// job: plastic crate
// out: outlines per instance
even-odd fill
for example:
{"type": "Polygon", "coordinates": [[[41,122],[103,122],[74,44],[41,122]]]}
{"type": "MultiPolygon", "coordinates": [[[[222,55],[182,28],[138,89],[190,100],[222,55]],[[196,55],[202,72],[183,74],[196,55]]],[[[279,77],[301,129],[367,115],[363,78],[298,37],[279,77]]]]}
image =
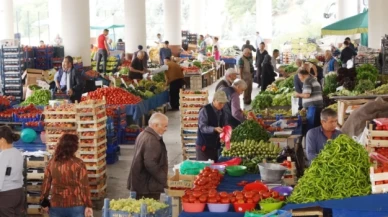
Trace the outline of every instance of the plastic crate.
{"type": "Polygon", "coordinates": [[[292,217],[292,213],[288,211],[280,210],[276,210],[267,214],[258,214],[247,212],[245,213],[244,217],[292,217]]]}
{"type": "Polygon", "coordinates": [[[107,154],[106,157],[106,163],[110,165],[115,163],[119,160],[118,155],[115,151],[113,154],[107,154]]]}
{"type": "Polygon", "coordinates": [[[236,59],[232,58],[221,58],[221,61],[225,62],[225,64],[234,64],[235,66],[236,62],[236,59]]]}
{"type": "Polygon", "coordinates": [[[44,127],[44,125],[42,121],[40,121],[38,125],[38,126],[33,127],[31,126],[27,126],[27,123],[29,122],[23,122],[22,125],[22,129],[24,129],[28,128],[32,129],[37,132],[41,132],[45,130],[44,127]]]}
{"type": "MultiPolygon", "coordinates": [[[[169,206],[167,208],[156,211],[154,214],[136,213],[130,213],[122,211],[114,211],[109,209],[109,199],[106,198],[104,201],[103,216],[104,217],[167,217],[171,216],[172,211],[172,207],[171,202],[169,202],[169,206]]],[[[144,208],[146,211],[146,206],[144,208]]]]}
{"type": "Polygon", "coordinates": [[[34,117],[30,118],[20,118],[18,114],[13,114],[13,121],[16,122],[21,122],[23,123],[28,122],[41,121],[42,119],[42,114],[38,114],[34,117]]]}

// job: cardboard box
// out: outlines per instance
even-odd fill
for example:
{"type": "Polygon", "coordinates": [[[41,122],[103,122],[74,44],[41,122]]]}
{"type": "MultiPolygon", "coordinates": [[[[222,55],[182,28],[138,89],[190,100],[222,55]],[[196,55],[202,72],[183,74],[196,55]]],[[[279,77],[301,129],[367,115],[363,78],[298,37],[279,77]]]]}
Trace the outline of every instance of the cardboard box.
{"type": "Polygon", "coordinates": [[[42,79],[44,71],[43,70],[33,69],[26,69],[26,70],[23,74],[22,78],[24,79],[25,77],[25,86],[37,84],[37,80],[38,80],[42,79]]]}

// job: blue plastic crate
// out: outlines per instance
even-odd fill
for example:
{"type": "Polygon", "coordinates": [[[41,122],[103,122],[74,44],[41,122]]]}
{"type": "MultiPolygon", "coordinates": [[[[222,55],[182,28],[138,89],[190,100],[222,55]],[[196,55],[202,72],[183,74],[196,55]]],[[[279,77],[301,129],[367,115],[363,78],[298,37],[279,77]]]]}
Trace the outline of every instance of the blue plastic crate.
{"type": "Polygon", "coordinates": [[[292,213],[288,211],[280,210],[276,210],[269,213],[265,214],[258,214],[247,212],[244,214],[244,217],[292,217],[292,213]]]}
{"type": "Polygon", "coordinates": [[[232,58],[234,59],[230,58],[220,58],[222,59],[220,60],[225,62],[225,64],[230,64],[235,65],[236,63],[236,59],[232,58]]]}
{"type": "Polygon", "coordinates": [[[24,122],[22,123],[28,122],[41,121],[42,119],[42,114],[38,114],[34,116],[36,117],[28,118],[20,118],[18,114],[13,114],[13,121],[16,122],[24,122]]]}
{"type": "Polygon", "coordinates": [[[110,164],[114,164],[115,163],[119,160],[118,155],[115,151],[113,154],[107,154],[106,157],[106,163],[110,165],[110,164]]]}

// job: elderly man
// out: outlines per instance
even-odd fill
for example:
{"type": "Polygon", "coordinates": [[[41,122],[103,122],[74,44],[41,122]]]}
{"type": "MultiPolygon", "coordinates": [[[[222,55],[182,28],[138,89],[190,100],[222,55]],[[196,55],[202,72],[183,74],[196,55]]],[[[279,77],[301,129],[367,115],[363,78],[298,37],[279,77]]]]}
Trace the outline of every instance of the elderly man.
{"type": "Polygon", "coordinates": [[[223,79],[218,83],[216,87],[216,91],[220,90],[226,87],[230,87],[235,79],[237,78],[237,73],[235,69],[233,68],[229,68],[225,73],[225,75],[223,79]]]}
{"type": "Polygon", "coordinates": [[[142,80],[143,78],[143,74],[147,73],[148,71],[146,67],[145,67],[143,63],[143,59],[145,58],[145,52],[143,51],[139,51],[137,54],[137,55],[133,60],[130,66],[130,70],[129,77],[130,79],[135,80],[133,79],[142,80]]]}
{"type": "Polygon", "coordinates": [[[219,134],[223,132],[223,128],[225,120],[225,115],[222,109],[223,109],[224,105],[228,102],[227,97],[224,91],[220,90],[214,94],[213,102],[205,106],[200,110],[199,115],[197,136],[196,145],[197,146],[196,157],[198,161],[206,161],[210,159],[217,162],[218,158],[218,154],[221,147],[220,138],[219,134]]]}
{"type": "Polygon", "coordinates": [[[331,109],[324,109],[320,115],[321,122],[321,126],[314,128],[309,130],[306,136],[306,146],[307,158],[310,162],[317,157],[317,156],[324,147],[328,139],[334,139],[338,137],[341,133],[340,131],[336,129],[337,125],[338,118],[337,116],[337,112],[331,109]]]}
{"type": "Polygon", "coordinates": [[[253,71],[254,71],[252,55],[251,56],[251,51],[248,47],[243,50],[243,54],[242,56],[239,60],[238,62],[238,66],[240,77],[243,81],[244,80],[247,85],[247,87],[245,91],[244,92],[244,103],[248,105],[251,104],[251,98],[253,79],[253,71]]]}
{"type": "Polygon", "coordinates": [[[160,61],[160,65],[164,65],[164,59],[169,58],[171,58],[172,54],[172,52],[170,48],[169,47],[169,41],[165,41],[164,43],[164,47],[160,49],[159,53],[160,61]]]}
{"type": "Polygon", "coordinates": [[[164,59],[164,61],[165,65],[164,65],[158,69],[152,72],[154,74],[164,71],[166,83],[166,87],[168,84],[170,87],[170,92],[169,90],[170,98],[170,104],[173,111],[178,110],[179,110],[179,93],[185,82],[184,81],[184,76],[182,68],[168,57],[164,59]]]}
{"type": "Polygon", "coordinates": [[[239,96],[247,89],[247,85],[245,81],[240,79],[236,79],[233,83],[231,87],[224,88],[223,90],[226,94],[228,101],[228,103],[224,106],[223,111],[224,109],[225,115],[226,125],[230,125],[233,129],[246,120],[240,105],[240,100],[239,96]]]}
{"type": "Polygon", "coordinates": [[[262,74],[262,66],[264,59],[265,56],[270,54],[265,50],[265,43],[263,42],[261,42],[259,46],[259,48],[256,54],[256,68],[257,66],[256,80],[255,80],[258,84],[258,88],[261,84],[262,74]]]}
{"type": "Polygon", "coordinates": [[[143,198],[150,198],[159,200],[161,194],[167,186],[168,164],[168,158],[166,146],[163,140],[162,135],[166,132],[168,124],[168,117],[160,113],[154,113],[149,120],[149,126],[137,137],[135,145],[135,151],[131,166],[127,184],[128,190],[137,192],[137,199],[143,198]]]}
{"type": "Polygon", "coordinates": [[[84,85],[81,78],[80,74],[76,72],[76,71],[73,66],[73,58],[70,56],[66,56],[63,61],[62,64],[62,68],[58,70],[56,74],[55,75],[55,87],[52,91],[52,96],[54,99],[55,93],[66,93],[70,98],[70,99],[73,103],[76,101],[80,102],[82,94],[84,89],[84,85]]]}
{"type": "Polygon", "coordinates": [[[325,53],[325,64],[323,68],[323,73],[325,77],[329,72],[335,71],[335,72],[337,71],[339,67],[338,63],[334,57],[333,56],[331,51],[330,50],[326,50],[325,53]]]}
{"type": "Polygon", "coordinates": [[[320,111],[322,110],[323,104],[323,99],[322,90],[321,86],[317,80],[317,78],[312,75],[306,70],[304,68],[300,68],[298,72],[298,75],[301,82],[303,82],[302,93],[295,92],[294,97],[301,98],[302,98],[302,104],[304,109],[309,109],[313,107],[315,109],[315,113],[314,118],[315,116],[313,127],[319,126],[320,123],[319,118],[320,111]]]}
{"type": "MultiPolygon", "coordinates": [[[[144,57],[142,61],[143,63],[143,67],[146,68],[147,68],[147,63],[149,59],[149,57],[146,51],[144,51],[144,57]]],[[[138,51],[135,51],[132,58],[132,61],[136,58],[138,53],[141,51],[143,51],[143,47],[142,45],[138,45],[138,51]]]]}

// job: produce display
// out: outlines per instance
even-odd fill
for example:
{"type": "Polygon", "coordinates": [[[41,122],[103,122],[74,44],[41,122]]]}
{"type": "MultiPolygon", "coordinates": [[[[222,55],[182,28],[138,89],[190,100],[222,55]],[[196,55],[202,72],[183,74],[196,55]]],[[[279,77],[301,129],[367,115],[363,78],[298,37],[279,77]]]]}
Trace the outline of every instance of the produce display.
{"type": "Polygon", "coordinates": [[[157,83],[161,82],[165,83],[165,74],[163,72],[159,72],[161,73],[158,73],[152,76],[152,80],[155,82],[159,82],[157,83]]]}
{"type": "MultiPolygon", "coordinates": [[[[132,104],[136,104],[140,102],[141,98],[130,93],[120,88],[113,87],[109,87],[107,88],[100,88],[94,91],[88,93],[88,99],[103,99],[105,96],[106,102],[109,105],[132,104]]],[[[83,97],[82,100],[83,101],[87,99],[86,97],[83,97]]]]}
{"type": "Polygon", "coordinates": [[[357,81],[365,80],[369,80],[373,83],[375,83],[376,82],[379,75],[379,73],[378,69],[374,66],[370,64],[364,64],[356,68],[357,76],[356,75],[357,81]]]}
{"type": "Polygon", "coordinates": [[[257,121],[253,120],[247,120],[235,128],[232,132],[231,142],[243,142],[246,140],[262,141],[266,142],[269,140],[270,136],[257,121]]]}
{"type": "Polygon", "coordinates": [[[35,105],[48,105],[49,101],[50,99],[51,101],[51,93],[49,90],[45,90],[39,89],[33,92],[31,96],[28,97],[25,101],[20,104],[23,105],[23,106],[32,104],[35,105]]]}
{"type": "Polygon", "coordinates": [[[273,96],[268,94],[258,94],[254,99],[252,103],[252,108],[255,112],[260,110],[265,109],[271,106],[272,106],[272,104],[273,96]]]}
{"type": "Polygon", "coordinates": [[[388,94],[388,84],[384,84],[374,89],[369,91],[366,93],[364,94],[372,94],[379,95],[388,94]]]}
{"type": "Polygon", "coordinates": [[[324,86],[323,93],[327,95],[331,93],[332,93],[336,92],[337,86],[338,88],[337,81],[337,75],[336,73],[334,74],[329,74],[325,76],[324,81],[324,86]]]}
{"type": "Polygon", "coordinates": [[[375,83],[370,80],[360,80],[356,86],[355,87],[354,91],[358,92],[363,93],[367,91],[373,90],[375,87],[375,83]]]}
{"type": "Polygon", "coordinates": [[[273,97],[272,104],[272,106],[290,106],[291,104],[291,98],[293,95],[293,93],[290,93],[286,94],[279,94],[274,96],[276,97],[273,97]]]}
{"type": "Polygon", "coordinates": [[[228,157],[234,157],[251,158],[255,157],[256,160],[261,163],[264,159],[268,159],[266,158],[272,159],[276,158],[281,151],[281,149],[273,143],[269,142],[250,140],[246,140],[243,142],[233,142],[232,141],[230,150],[226,150],[226,149],[223,150],[222,155],[228,157]]]}
{"type": "Polygon", "coordinates": [[[293,203],[306,203],[334,199],[340,199],[355,196],[362,196],[370,194],[371,190],[369,174],[370,163],[368,154],[364,147],[356,142],[351,138],[345,135],[340,135],[339,137],[327,143],[317,157],[312,162],[309,168],[304,172],[304,176],[300,178],[292,194],[288,199],[288,202],[293,203]]]}
{"type": "Polygon", "coordinates": [[[130,213],[135,213],[140,214],[141,212],[141,205],[146,203],[147,207],[147,213],[150,213],[155,214],[156,211],[163,209],[168,207],[168,205],[164,203],[162,203],[153,199],[148,199],[150,198],[137,200],[130,198],[126,199],[111,200],[109,205],[111,210],[118,211],[122,211],[130,213]]]}

